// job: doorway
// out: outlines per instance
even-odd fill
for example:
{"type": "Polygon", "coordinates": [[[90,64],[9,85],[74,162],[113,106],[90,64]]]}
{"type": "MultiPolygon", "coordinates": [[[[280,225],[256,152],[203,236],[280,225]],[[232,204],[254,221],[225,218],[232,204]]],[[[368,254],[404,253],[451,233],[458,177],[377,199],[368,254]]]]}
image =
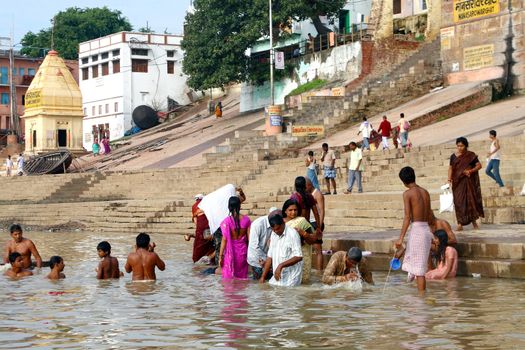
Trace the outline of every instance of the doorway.
{"type": "Polygon", "coordinates": [[[58,147],[67,147],[67,130],[62,129],[58,129],[57,131],[58,147]]]}

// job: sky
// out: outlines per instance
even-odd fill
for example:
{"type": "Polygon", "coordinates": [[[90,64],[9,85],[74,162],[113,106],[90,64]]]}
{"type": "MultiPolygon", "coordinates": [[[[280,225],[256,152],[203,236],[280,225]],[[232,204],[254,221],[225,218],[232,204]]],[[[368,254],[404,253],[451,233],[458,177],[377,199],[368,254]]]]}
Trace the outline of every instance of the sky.
{"type": "Polygon", "coordinates": [[[101,7],[106,6],[111,9],[120,11],[130,22],[135,30],[141,27],[145,27],[147,22],[152,30],[162,33],[166,30],[173,34],[182,34],[185,14],[191,0],[106,0],[102,1],[96,0],[78,0],[74,1],[60,0],[7,0],[2,2],[1,10],[2,16],[0,23],[0,37],[9,37],[14,24],[14,40],[15,44],[19,43],[24,35],[29,31],[37,32],[42,29],[51,27],[50,21],[55,14],[69,7],[101,7]]]}

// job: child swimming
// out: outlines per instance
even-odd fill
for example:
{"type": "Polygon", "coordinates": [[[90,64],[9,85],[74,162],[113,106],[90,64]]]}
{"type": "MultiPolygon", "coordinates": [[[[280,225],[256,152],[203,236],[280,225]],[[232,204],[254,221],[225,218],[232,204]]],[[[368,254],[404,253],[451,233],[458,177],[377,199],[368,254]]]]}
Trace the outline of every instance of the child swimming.
{"type": "Polygon", "coordinates": [[[101,260],[97,269],[97,279],[108,279],[119,278],[123,276],[123,273],[119,269],[119,265],[117,257],[111,257],[111,245],[106,241],[102,241],[97,245],[97,249],[98,255],[102,260],[101,260]]]}

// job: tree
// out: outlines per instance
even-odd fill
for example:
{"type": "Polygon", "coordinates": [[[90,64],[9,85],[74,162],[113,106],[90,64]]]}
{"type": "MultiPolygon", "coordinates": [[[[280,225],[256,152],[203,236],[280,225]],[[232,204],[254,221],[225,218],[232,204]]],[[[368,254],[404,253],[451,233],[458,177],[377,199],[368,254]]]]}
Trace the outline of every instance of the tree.
{"type": "MultiPolygon", "coordinates": [[[[268,69],[262,69],[252,62],[249,57],[245,55],[246,50],[251,47],[261,38],[269,35],[268,0],[239,1],[235,0],[194,0],[194,12],[187,14],[184,37],[182,47],[184,51],[183,72],[189,76],[188,83],[190,87],[199,90],[204,90],[215,87],[221,87],[231,82],[252,81],[256,83],[260,83],[268,79],[268,69]]],[[[309,18],[315,18],[321,15],[334,16],[344,5],[347,0],[273,0],[273,31],[274,35],[279,35],[278,24],[296,20],[303,20],[309,18]]]]}
{"type": "MultiPolygon", "coordinates": [[[[84,8],[72,7],[58,13],[54,18],[54,49],[60,53],[61,57],[68,59],[78,59],[78,47],[79,43],[122,31],[131,31],[132,27],[127,18],[123,17],[122,13],[117,10],[111,10],[106,7],[100,8],[84,8]]],[[[26,33],[21,42],[23,47],[20,53],[33,57],[44,57],[44,50],[51,48],[51,39],[53,28],[46,28],[41,30],[37,33],[30,32],[26,33]]]]}

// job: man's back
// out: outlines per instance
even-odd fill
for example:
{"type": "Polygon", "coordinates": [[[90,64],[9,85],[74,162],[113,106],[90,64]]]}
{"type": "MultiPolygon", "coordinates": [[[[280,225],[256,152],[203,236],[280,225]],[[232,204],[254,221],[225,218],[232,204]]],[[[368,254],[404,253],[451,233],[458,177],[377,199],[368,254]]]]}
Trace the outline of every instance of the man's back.
{"type": "Polygon", "coordinates": [[[135,253],[130,253],[127,260],[126,267],[126,272],[132,272],[132,280],[156,280],[155,267],[158,267],[162,272],[165,268],[165,264],[158,256],[155,252],[151,252],[142,248],[138,248],[135,253]]]}
{"type": "Polygon", "coordinates": [[[424,222],[431,223],[432,214],[430,198],[429,193],[423,187],[416,186],[409,189],[404,193],[405,203],[408,199],[409,204],[409,208],[405,208],[405,210],[409,210],[412,222],[424,222]]]}
{"type": "Polygon", "coordinates": [[[101,262],[99,268],[99,273],[98,278],[101,279],[105,279],[120,278],[120,275],[118,259],[116,257],[106,256],[101,262]]]}

